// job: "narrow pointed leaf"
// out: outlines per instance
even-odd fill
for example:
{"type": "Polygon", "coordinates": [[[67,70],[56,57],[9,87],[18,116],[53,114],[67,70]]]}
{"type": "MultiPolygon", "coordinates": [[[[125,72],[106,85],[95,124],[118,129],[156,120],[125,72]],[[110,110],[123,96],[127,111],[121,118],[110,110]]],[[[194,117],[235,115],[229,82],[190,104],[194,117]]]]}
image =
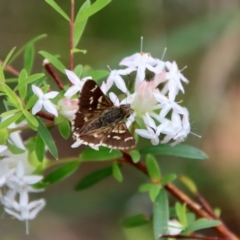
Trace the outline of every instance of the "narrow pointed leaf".
{"type": "Polygon", "coordinates": [[[154,238],[155,240],[159,240],[159,236],[162,234],[168,234],[168,228],[169,212],[169,208],[167,195],[164,189],[161,189],[154,203],[153,216],[153,222],[154,238]]]}
{"type": "Polygon", "coordinates": [[[169,174],[165,176],[161,179],[161,184],[164,185],[165,185],[173,181],[177,178],[177,175],[175,174],[169,174]]]}
{"type": "Polygon", "coordinates": [[[48,4],[62,16],[68,21],[70,21],[69,17],[62,9],[54,0],[45,0],[48,4]]]}
{"type": "Polygon", "coordinates": [[[35,37],[28,42],[18,50],[10,60],[9,63],[12,63],[23,51],[27,48],[29,44],[32,44],[37,41],[41,39],[46,37],[48,35],[46,34],[42,34],[40,35],[36,37],[35,37]]]}
{"type": "Polygon", "coordinates": [[[71,161],[73,162],[66,163],[59,167],[54,170],[43,179],[42,182],[45,184],[52,184],[59,181],[64,179],[65,178],[69,176],[78,169],[78,168],[80,164],[78,161],[71,161]]]}
{"type": "Polygon", "coordinates": [[[65,121],[67,122],[63,122],[59,124],[58,123],[58,128],[61,135],[64,139],[68,139],[71,133],[71,130],[69,122],[65,121]]]}
{"type": "Polygon", "coordinates": [[[199,230],[213,227],[217,226],[221,224],[221,221],[214,220],[202,219],[198,219],[197,221],[187,227],[184,232],[193,232],[199,230]]]}
{"type": "Polygon", "coordinates": [[[18,146],[16,146],[12,144],[8,141],[7,144],[7,146],[11,153],[16,154],[21,154],[25,152],[25,150],[17,147],[18,146]]]}
{"type": "Polygon", "coordinates": [[[186,210],[186,206],[185,204],[181,205],[181,204],[177,202],[175,205],[175,210],[178,218],[180,222],[184,229],[186,227],[188,223],[187,222],[186,210]]]}
{"type": "Polygon", "coordinates": [[[19,109],[13,109],[6,112],[3,112],[0,116],[2,117],[6,117],[10,115],[16,114],[18,112],[22,110],[19,109]]]}
{"type": "Polygon", "coordinates": [[[37,158],[39,162],[43,162],[45,155],[45,144],[41,137],[39,133],[38,133],[35,140],[35,151],[37,158]]]}
{"type": "Polygon", "coordinates": [[[153,184],[149,192],[149,195],[152,202],[154,202],[156,199],[161,189],[161,186],[156,184],[153,184]]]}
{"type": "Polygon", "coordinates": [[[110,0],[98,0],[96,1],[88,8],[83,11],[82,12],[80,15],[79,19],[78,17],[78,22],[80,22],[87,19],[88,18],[92,15],[99,11],[100,10],[104,7],[109,3],[112,1],[110,0]]]}
{"type": "Polygon", "coordinates": [[[156,160],[152,155],[148,154],[147,156],[146,163],[147,170],[151,180],[155,183],[159,183],[161,178],[160,170],[158,164],[156,160]]]}
{"type": "MultiPolygon", "coordinates": [[[[24,69],[22,69],[19,75],[18,80],[18,85],[19,85],[26,79],[28,75],[26,70],[24,69]]],[[[23,86],[19,88],[19,92],[21,99],[23,99],[24,100],[26,96],[27,88],[27,84],[24,84],[23,86]]]]}
{"type": "Polygon", "coordinates": [[[72,50],[71,48],[71,53],[81,53],[86,54],[87,52],[87,50],[74,48],[72,50]]]}
{"type": "Polygon", "coordinates": [[[95,171],[91,173],[85,177],[76,185],[75,190],[79,191],[90,187],[103,180],[107,178],[112,175],[112,166],[108,166],[110,167],[103,168],[99,170],[95,171]]]}
{"type": "Polygon", "coordinates": [[[26,49],[24,55],[24,67],[26,70],[28,74],[28,76],[31,72],[33,64],[35,52],[34,46],[33,44],[29,44],[26,49]]]}
{"type": "Polygon", "coordinates": [[[122,226],[125,228],[131,228],[140,226],[145,225],[151,223],[150,219],[146,216],[143,214],[139,214],[137,215],[136,215],[127,219],[122,222],[122,226]]]}
{"type": "Polygon", "coordinates": [[[16,48],[17,47],[13,47],[8,54],[1,66],[2,68],[3,70],[9,61],[12,55],[16,48]]]}
{"type": "Polygon", "coordinates": [[[37,74],[32,75],[21,81],[21,83],[19,83],[15,89],[15,91],[23,87],[24,86],[25,86],[30,83],[32,83],[40,79],[41,78],[42,78],[46,75],[42,73],[39,73],[37,74]]]}
{"type": "Polygon", "coordinates": [[[37,119],[30,113],[26,110],[23,110],[23,113],[26,118],[27,121],[29,125],[33,130],[37,130],[39,124],[38,123],[37,119]]]}
{"type": "Polygon", "coordinates": [[[133,151],[130,151],[130,154],[134,163],[136,163],[140,161],[141,156],[139,152],[140,151],[135,150],[131,150],[133,151]]]}
{"type": "Polygon", "coordinates": [[[22,112],[17,112],[19,113],[16,113],[10,117],[6,119],[2,122],[0,124],[0,129],[3,128],[4,128],[8,127],[11,123],[15,122],[22,116],[22,112]]]}
{"type": "Polygon", "coordinates": [[[81,7],[78,12],[75,19],[74,32],[74,47],[76,47],[80,40],[85,27],[87,22],[87,18],[83,20],[80,19],[83,12],[90,7],[91,3],[89,0],[86,0],[81,7]]]}
{"type": "Polygon", "coordinates": [[[52,65],[60,71],[65,74],[65,70],[66,68],[57,57],[47,52],[43,51],[39,51],[40,54],[45,58],[49,60],[52,65]]]}
{"type": "Polygon", "coordinates": [[[113,163],[112,168],[112,173],[114,177],[118,182],[122,182],[123,179],[121,171],[119,165],[117,163],[113,163]]]}
{"type": "Polygon", "coordinates": [[[54,141],[49,131],[44,124],[40,118],[36,118],[38,119],[39,126],[38,127],[38,132],[43,140],[45,144],[48,148],[49,152],[52,154],[55,159],[58,159],[58,151],[54,141]]]}
{"type": "Polygon", "coordinates": [[[146,154],[150,153],[156,155],[165,155],[182,157],[186,158],[203,160],[204,159],[208,159],[208,157],[205,153],[198,149],[194,147],[187,145],[180,144],[172,147],[168,144],[161,144],[163,145],[154,146],[150,146],[140,149],[140,153],[142,154],[146,154]]]}
{"type": "Polygon", "coordinates": [[[21,109],[22,107],[22,103],[18,96],[16,94],[8,85],[5,84],[2,86],[4,91],[8,97],[10,101],[13,105],[14,106],[17,108],[21,109]]]}

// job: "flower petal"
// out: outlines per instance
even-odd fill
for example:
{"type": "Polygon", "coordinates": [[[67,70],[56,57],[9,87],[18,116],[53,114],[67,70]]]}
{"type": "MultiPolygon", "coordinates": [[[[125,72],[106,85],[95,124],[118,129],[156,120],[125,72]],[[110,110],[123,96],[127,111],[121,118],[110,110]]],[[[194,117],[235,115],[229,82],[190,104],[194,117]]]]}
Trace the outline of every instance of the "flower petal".
{"type": "Polygon", "coordinates": [[[45,97],[45,99],[51,99],[56,97],[56,96],[60,93],[56,91],[53,91],[49,92],[44,95],[45,97]]]}
{"type": "Polygon", "coordinates": [[[47,112],[48,111],[50,114],[51,112],[54,116],[58,116],[58,113],[55,105],[49,100],[45,100],[43,103],[43,105],[47,112]]]}
{"type": "Polygon", "coordinates": [[[43,101],[39,99],[35,104],[32,109],[32,114],[34,115],[42,109],[43,101]]]}
{"type": "Polygon", "coordinates": [[[72,71],[68,70],[65,70],[65,72],[69,80],[75,85],[79,85],[80,86],[81,85],[81,81],[77,75],[72,71]]]}

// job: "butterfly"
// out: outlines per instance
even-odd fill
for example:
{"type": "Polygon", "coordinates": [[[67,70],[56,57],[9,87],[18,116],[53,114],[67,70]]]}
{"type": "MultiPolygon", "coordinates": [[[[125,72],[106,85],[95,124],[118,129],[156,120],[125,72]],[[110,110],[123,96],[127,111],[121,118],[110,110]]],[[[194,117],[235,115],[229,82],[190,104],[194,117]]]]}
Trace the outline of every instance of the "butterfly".
{"type": "Polygon", "coordinates": [[[80,95],[78,105],[78,109],[72,122],[72,126],[73,136],[74,140],[78,141],[83,144],[97,147],[100,146],[105,146],[114,149],[131,149],[135,147],[135,141],[132,135],[127,128],[124,119],[128,118],[133,112],[133,110],[129,104],[122,104],[119,106],[114,106],[113,102],[104,94],[96,83],[92,80],[87,80],[84,84],[80,95]]]}

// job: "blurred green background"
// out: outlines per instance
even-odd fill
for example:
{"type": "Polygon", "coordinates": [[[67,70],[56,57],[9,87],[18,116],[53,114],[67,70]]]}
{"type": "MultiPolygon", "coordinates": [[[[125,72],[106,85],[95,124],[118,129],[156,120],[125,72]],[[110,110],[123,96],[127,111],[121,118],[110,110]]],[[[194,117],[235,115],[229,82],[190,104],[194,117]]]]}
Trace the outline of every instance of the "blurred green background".
{"type": "MultiPolygon", "coordinates": [[[[164,174],[172,173],[185,174],[189,176],[196,182],[200,191],[213,207],[218,207],[222,209],[222,217],[226,223],[236,234],[240,234],[240,94],[240,0],[203,0],[199,1],[185,0],[113,0],[107,7],[89,19],[86,30],[80,43],[79,48],[88,50],[87,55],[79,54],[75,56],[75,63],[87,64],[96,69],[107,69],[107,64],[113,69],[118,67],[118,62],[124,57],[140,51],[140,37],[144,36],[143,51],[151,53],[153,57],[161,58],[164,48],[168,47],[164,60],[176,60],[180,69],[187,65],[184,74],[191,82],[185,87],[186,94],[179,96],[179,100],[184,100],[183,105],[189,109],[192,132],[201,135],[201,139],[190,134],[186,143],[200,148],[209,155],[209,160],[205,161],[189,160],[177,158],[161,157],[159,163],[164,174]]],[[[30,225],[30,236],[25,236],[25,224],[6,216],[1,220],[0,239],[7,240],[23,239],[48,240],[52,239],[65,240],[85,239],[90,240],[140,240],[151,239],[151,226],[127,230],[121,228],[120,224],[123,219],[136,213],[151,213],[151,204],[146,194],[138,194],[137,189],[139,184],[147,181],[146,177],[131,167],[123,167],[124,181],[120,185],[112,177],[87,190],[80,192],[75,192],[73,188],[81,177],[94,170],[107,165],[102,163],[83,164],[75,174],[66,180],[48,188],[42,194],[47,202],[47,206],[30,225]]],[[[68,67],[69,28],[68,23],[47,4],[43,1],[21,0],[0,0],[0,59],[4,59],[6,55],[13,46],[19,47],[35,36],[46,32],[49,36],[36,44],[36,50],[46,50],[53,54],[60,54],[62,62],[68,67]]],[[[80,149],[74,150],[67,146],[73,142],[60,140],[57,144],[63,157],[79,154],[80,149]]],[[[37,55],[34,65],[34,72],[42,72],[42,56],[37,55]]],[[[57,3],[68,13],[70,1],[58,0],[57,3]]],[[[23,58],[19,57],[13,66],[19,70],[23,67],[23,58]]],[[[76,10],[84,1],[76,0],[76,10]]],[[[60,139],[57,130],[54,134],[56,139],[60,139]]],[[[66,76],[60,76],[66,80],[66,76]]]]}

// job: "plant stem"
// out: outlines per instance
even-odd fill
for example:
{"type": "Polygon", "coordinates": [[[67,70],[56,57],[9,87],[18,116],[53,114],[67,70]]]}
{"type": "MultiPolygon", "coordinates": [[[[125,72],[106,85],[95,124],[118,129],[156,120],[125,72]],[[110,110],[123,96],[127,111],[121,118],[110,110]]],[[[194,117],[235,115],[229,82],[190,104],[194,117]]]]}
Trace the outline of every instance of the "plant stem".
{"type": "MultiPolygon", "coordinates": [[[[217,218],[214,218],[205,211],[200,205],[196,203],[191,199],[184,193],[173,184],[169,183],[164,186],[165,189],[172,195],[180,201],[180,202],[185,203],[189,210],[193,211],[194,213],[200,217],[201,217],[212,220],[217,218]]],[[[136,163],[133,162],[131,157],[128,152],[122,151],[124,162],[131,165],[136,168],[142,172],[146,175],[149,176],[147,169],[144,163],[140,161],[136,163]]],[[[228,229],[226,225],[222,222],[222,224],[218,226],[213,227],[223,238],[231,240],[239,240],[239,238],[232,232],[228,229]]]]}
{"type": "Polygon", "coordinates": [[[47,61],[43,63],[43,65],[46,70],[55,81],[58,86],[60,90],[64,90],[64,86],[61,80],[58,76],[57,74],[52,67],[48,61],[47,61]]]}
{"type": "Polygon", "coordinates": [[[75,4],[74,0],[71,0],[71,5],[70,22],[70,56],[69,69],[72,71],[74,67],[74,53],[73,55],[72,50],[74,47],[74,38],[73,40],[74,36],[74,4],[75,4]]]}

